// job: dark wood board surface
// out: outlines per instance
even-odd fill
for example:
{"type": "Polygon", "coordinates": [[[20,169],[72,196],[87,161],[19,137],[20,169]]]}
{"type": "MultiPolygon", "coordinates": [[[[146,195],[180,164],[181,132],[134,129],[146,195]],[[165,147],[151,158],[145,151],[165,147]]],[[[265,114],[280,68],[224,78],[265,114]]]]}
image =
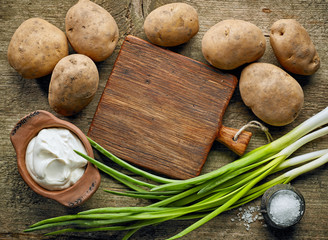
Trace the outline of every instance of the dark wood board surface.
{"type": "MultiPolygon", "coordinates": [[[[22,1],[10,0],[1,0],[0,9],[0,53],[0,165],[0,190],[2,195],[0,199],[0,240],[29,239],[33,240],[48,239],[57,239],[62,240],[75,239],[84,240],[95,239],[99,240],[120,239],[125,235],[122,231],[66,234],[55,237],[44,237],[42,232],[24,233],[23,230],[32,223],[47,218],[99,207],[138,206],[146,206],[149,201],[112,195],[103,192],[102,189],[126,190],[123,186],[111,178],[101,173],[102,178],[99,190],[83,205],[74,209],[69,209],[53,201],[42,197],[33,192],[24,182],[18,172],[15,153],[9,137],[10,132],[20,118],[38,109],[47,110],[62,119],[68,120],[80,128],[84,133],[88,132],[98,104],[125,37],[130,34],[147,40],[143,30],[143,23],[146,16],[157,7],[174,1],[168,0],[138,0],[106,1],[96,0],[94,1],[109,11],[117,22],[120,32],[119,42],[112,56],[97,65],[100,76],[99,88],[93,101],[80,113],[73,117],[62,117],[51,110],[47,99],[50,76],[39,79],[23,79],[9,66],[6,55],[10,39],[17,27],[25,20],[31,17],[41,17],[64,30],[64,19],[69,8],[78,1],[74,0],[26,0],[22,1]]],[[[321,68],[311,77],[294,76],[304,89],[305,101],[302,111],[294,123],[283,127],[275,127],[267,126],[275,139],[283,135],[314,114],[328,106],[328,43],[328,0],[292,0],[288,1],[280,0],[234,0],[230,1],[216,0],[190,0],[184,1],[197,9],[199,15],[200,27],[199,32],[187,43],[169,50],[207,64],[201,53],[201,40],[207,30],[221,20],[234,18],[248,21],[258,26],[263,32],[267,41],[267,47],[264,55],[259,61],[279,65],[272,51],[269,41],[269,29],[274,22],[283,18],[292,18],[298,20],[308,31],[318,51],[321,61],[321,68]]],[[[299,224],[287,231],[276,231],[265,226],[263,220],[258,219],[248,224],[241,218],[246,210],[253,209],[253,216],[259,213],[256,209],[259,205],[260,198],[238,209],[233,209],[211,220],[182,239],[199,239],[256,240],[260,239],[269,240],[323,240],[328,238],[328,164],[292,181],[292,185],[302,192],[306,202],[305,215],[299,224]]],[[[252,120],[258,120],[241,101],[238,84],[222,119],[222,125],[239,128],[252,120]]],[[[181,231],[195,221],[170,221],[163,224],[145,228],[135,234],[132,239],[154,240],[167,238],[181,231]]],[[[239,157],[220,143],[214,142],[202,170],[201,174],[211,171],[239,157]]],[[[266,136],[260,131],[251,128],[253,134],[247,152],[266,143],[266,136]]],[[[302,148],[301,153],[327,148],[328,138],[325,137],[302,148]]],[[[239,77],[241,69],[227,72],[239,77]]],[[[117,166],[109,161],[101,158],[96,156],[111,166],[117,168],[117,166]]]]}
{"type": "Polygon", "coordinates": [[[117,156],[143,167],[174,178],[183,179],[194,177],[199,174],[222,124],[223,115],[226,108],[237,84],[237,78],[230,74],[224,74],[209,66],[174,52],[160,48],[134,36],[128,35],[125,39],[101,98],[87,136],[117,156]]]}

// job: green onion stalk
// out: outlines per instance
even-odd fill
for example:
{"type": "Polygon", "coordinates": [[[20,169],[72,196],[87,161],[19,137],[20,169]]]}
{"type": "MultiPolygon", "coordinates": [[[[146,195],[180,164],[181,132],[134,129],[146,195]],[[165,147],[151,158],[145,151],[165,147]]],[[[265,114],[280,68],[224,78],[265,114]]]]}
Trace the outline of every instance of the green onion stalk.
{"type": "Polygon", "coordinates": [[[104,190],[108,193],[138,198],[151,199],[155,203],[139,207],[109,207],[92,209],[75,214],[51,218],[35,223],[25,230],[26,232],[57,227],[58,230],[48,232],[47,235],[59,234],[70,232],[115,231],[127,231],[124,239],[128,239],[137,231],[143,227],[171,220],[196,219],[194,223],[179,233],[167,239],[176,239],[189,233],[223,212],[245,204],[259,197],[268,189],[277,184],[287,184],[298,176],[319,167],[328,162],[328,149],[319,150],[290,158],[293,153],[304,145],[316,139],[328,134],[328,107],[327,107],[295,128],[285,135],[276,140],[251,151],[235,161],[213,171],[187,180],[179,180],[167,178],[153,174],[138,168],[128,163],[109,152],[94,141],[88,138],[93,148],[117,164],[135,174],[142,176],[145,180],[140,180],[118,171],[88,156],[76,151],[80,155],[96,166],[102,171],[126,186],[129,190],[123,192],[104,190]],[[274,174],[274,179],[268,180],[267,176],[274,174]]]}

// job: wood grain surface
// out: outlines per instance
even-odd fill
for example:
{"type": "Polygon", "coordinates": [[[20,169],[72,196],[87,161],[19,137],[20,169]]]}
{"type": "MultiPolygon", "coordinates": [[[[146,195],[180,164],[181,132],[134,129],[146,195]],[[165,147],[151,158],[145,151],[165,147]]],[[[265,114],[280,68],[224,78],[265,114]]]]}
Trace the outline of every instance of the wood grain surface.
{"type": "MultiPolygon", "coordinates": [[[[39,220],[98,207],[113,206],[142,206],[150,203],[145,200],[135,199],[107,194],[102,189],[124,190],[123,186],[102,173],[102,181],[99,189],[92,198],[78,208],[69,209],[53,201],[42,197],[33,192],[24,182],[18,173],[14,149],[10,143],[9,134],[19,119],[31,112],[40,109],[49,111],[61,118],[71,122],[87,133],[101,96],[113,67],[124,38],[130,34],[147,40],[142,27],[145,18],[151,11],[160,6],[174,1],[166,0],[135,0],[109,1],[98,0],[94,1],[110,12],[117,22],[120,32],[120,39],[113,55],[104,61],[97,64],[100,76],[100,84],[94,100],[80,113],[73,117],[58,116],[49,106],[47,98],[50,76],[39,79],[23,79],[9,66],[6,55],[9,42],[14,32],[23,21],[32,17],[41,17],[64,30],[64,19],[67,11],[77,1],[69,0],[26,0],[22,1],[8,0],[1,0],[0,5],[0,52],[0,92],[0,189],[2,195],[0,199],[0,239],[64,239],[122,239],[124,232],[106,232],[66,234],[55,237],[44,237],[41,232],[26,233],[22,232],[27,226],[39,220]]],[[[328,43],[328,0],[322,0],[261,0],[234,0],[230,1],[216,0],[183,0],[198,10],[200,25],[200,31],[188,43],[169,49],[183,55],[204,63],[206,62],[201,53],[201,39],[208,29],[221,20],[235,18],[251,22],[258,26],[264,32],[267,42],[267,48],[264,55],[259,61],[279,65],[269,44],[269,28],[275,21],[284,18],[293,18],[299,21],[308,31],[318,51],[322,64],[317,73],[310,77],[295,76],[304,90],[305,102],[302,110],[296,121],[284,127],[275,127],[267,126],[274,138],[278,138],[314,114],[328,106],[328,43]]],[[[238,209],[226,212],[212,220],[182,239],[292,239],[328,239],[328,166],[326,165],[291,182],[304,196],[306,203],[305,215],[299,224],[287,231],[276,231],[265,226],[263,220],[256,220],[248,225],[241,218],[245,210],[254,210],[254,217],[258,212],[260,198],[238,209]]],[[[258,120],[243,103],[237,86],[223,118],[223,125],[239,128],[252,120],[258,120]]],[[[195,221],[172,221],[143,229],[135,234],[131,239],[165,239],[179,232],[195,221]]],[[[239,157],[220,143],[215,143],[211,149],[201,173],[208,172],[234,160],[239,157]]],[[[260,130],[252,129],[253,135],[248,147],[247,152],[266,143],[266,137],[260,130]]],[[[298,153],[328,148],[328,136],[305,146],[298,153]]],[[[230,72],[239,78],[241,68],[230,72]]],[[[111,166],[121,169],[107,160],[96,156],[111,166]]]]}
{"type": "Polygon", "coordinates": [[[125,39],[103,93],[88,133],[89,137],[117,156],[140,166],[177,179],[186,179],[199,175],[214,141],[217,137],[222,124],[222,118],[237,84],[237,80],[234,75],[223,73],[209,66],[168,50],[163,49],[129,34],[125,39]]]}

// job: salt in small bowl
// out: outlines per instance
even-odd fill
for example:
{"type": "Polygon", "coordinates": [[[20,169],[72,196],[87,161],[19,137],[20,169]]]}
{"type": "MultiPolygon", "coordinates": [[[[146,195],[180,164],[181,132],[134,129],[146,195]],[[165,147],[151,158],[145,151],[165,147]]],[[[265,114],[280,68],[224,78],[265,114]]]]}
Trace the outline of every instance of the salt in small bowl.
{"type": "Polygon", "coordinates": [[[297,224],[302,218],[305,212],[305,201],[303,195],[295,188],[289,184],[279,184],[270,188],[263,194],[261,204],[261,212],[266,223],[271,227],[278,229],[286,229],[291,227],[297,224]],[[276,201],[280,197],[284,197],[282,205],[290,204],[294,204],[294,206],[282,206],[278,204],[282,201],[276,201]],[[275,213],[271,208],[277,208],[279,213],[275,213]],[[299,211],[296,215],[293,211],[299,211]],[[275,204],[271,203],[276,200],[275,204]],[[288,199],[285,197],[289,195],[288,199]],[[277,214],[280,216],[273,216],[277,214]],[[280,206],[276,206],[277,204],[280,206]]]}

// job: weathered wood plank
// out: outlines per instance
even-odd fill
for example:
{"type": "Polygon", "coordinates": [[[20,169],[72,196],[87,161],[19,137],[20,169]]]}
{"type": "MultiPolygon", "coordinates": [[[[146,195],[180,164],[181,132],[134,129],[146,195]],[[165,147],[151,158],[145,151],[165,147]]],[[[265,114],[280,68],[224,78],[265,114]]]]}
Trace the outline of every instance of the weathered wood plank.
{"type": "MultiPolygon", "coordinates": [[[[125,40],[103,93],[89,131],[87,135],[117,156],[140,166],[153,170],[171,177],[182,179],[190,178],[199,175],[209,151],[221,128],[223,115],[226,108],[237,84],[237,80],[232,74],[225,74],[213,68],[179,54],[158,47],[129,34],[125,40]]],[[[233,139],[233,134],[229,137],[233,139]]]]}
{"type": "MultiPolygon", "coordinates": [[[[34,110],[41,109],[52,112],[47,101],[47,91],[50,77],[33,80],[22,79],[9,65],[6,58],[7,47],[12,35],[21,22],[30,17],[42,17],[63,30],[66,11],[77,1],[28,0],[24,1],[2,0],[0,6],[0,28],[1,32],[0,43],[0,93],[0,190],[2,194],[0,201],[0,239],[43,239],[39,232],[27,234],[22,232],[27,226],[38,220],[97,207],[114,206],[144,206],[148,201],[109,195],[100,190],[104,188],[123,189],[121,185],[102,174],[102,182],[98,192],[84,205],[76,209],[68,209],[52,201],[39,196],[29,189],[18,174],[14,150],[9,139],[10,130],[21,117],[34,110]]],[[[259,61],[278,65],[269,43],[269,30],[272,23],[280,18],[295,18],[308,30],[322,60],[321,68],[313,77],[295,77],[302,85],[305,95],[305,104],[297,120],[288,126],[279,128],[269,127],[273,137],[277,138],[328,105],[328,84],[327,80],[328,70],[328,43],[328,2],[324,0],[292,0],[288,1],[280,0],[275,1],[241,0],[224,1],[218,0],[189,0],[185,2],[195,7],[199,13],[200,31],[190,42],[171,49],[186,56],[205,63],[201,50],[201,38],[210,27],[222,19],[237,18],[252,22],[261,28],[265,34],[268,44],[265,54],[259,61]]],[[[328,221],[328,166],[324,166],[319,169],[297,179],[292,184],[302,192],[306,200],[306,212],[301,222],[288,232],[273,231],[263,226],[263,221],[255,221],[247,232],[243,221],[239,221],[237,217],[239,210],[235,209],[219,216],[188,235],[185,239],[326,239],[328,235],[327,225],[328,221]],[[235,222],[230,220],[236,218],[235,222]]],[[[110,12],[117,21],[120,31],[120,41],[113,55],[105,61],[97,64],[100,74],[100,84],[96,96],[89,106],[76,116],[69,118],[62,118],[70,121],[79,127],[83,132],[87,133],[99,100],[113,66],[124,37],[130,34],[146,39],[142,27],[144,18],[154,9],[173,0],[149,0],[111,1],[96,0],[95,2],[101,5],[110,12]]],[[[225,114],[223,124],[237,128],[256,118],[242,103],[237,87],[225,114]]],[[[136,234],[133,239],[163,239],[177,233],[194,221],[174,221],[146,228],[136,234]]],[[[215,143],[202,172],[208,172],[223,164],[234,160],[238,157],[221,144],[215,143]]],[[[47,239],[122,239],[123,233],[118,232],[102,232],[89,234],[69,234],[56,238],[50,237],[47,239]]],[[[248,150],[252,149],[266,143],[266,135],[255,129],[248,150]]],[[[300,152],[327,148],[328,137],[305,146],[300,152]]],[[[246,206],[258,206],[260,200],[256,200],[246,206]]],[[[230,71],[238,77],[241,69],[230,71]]]]}

